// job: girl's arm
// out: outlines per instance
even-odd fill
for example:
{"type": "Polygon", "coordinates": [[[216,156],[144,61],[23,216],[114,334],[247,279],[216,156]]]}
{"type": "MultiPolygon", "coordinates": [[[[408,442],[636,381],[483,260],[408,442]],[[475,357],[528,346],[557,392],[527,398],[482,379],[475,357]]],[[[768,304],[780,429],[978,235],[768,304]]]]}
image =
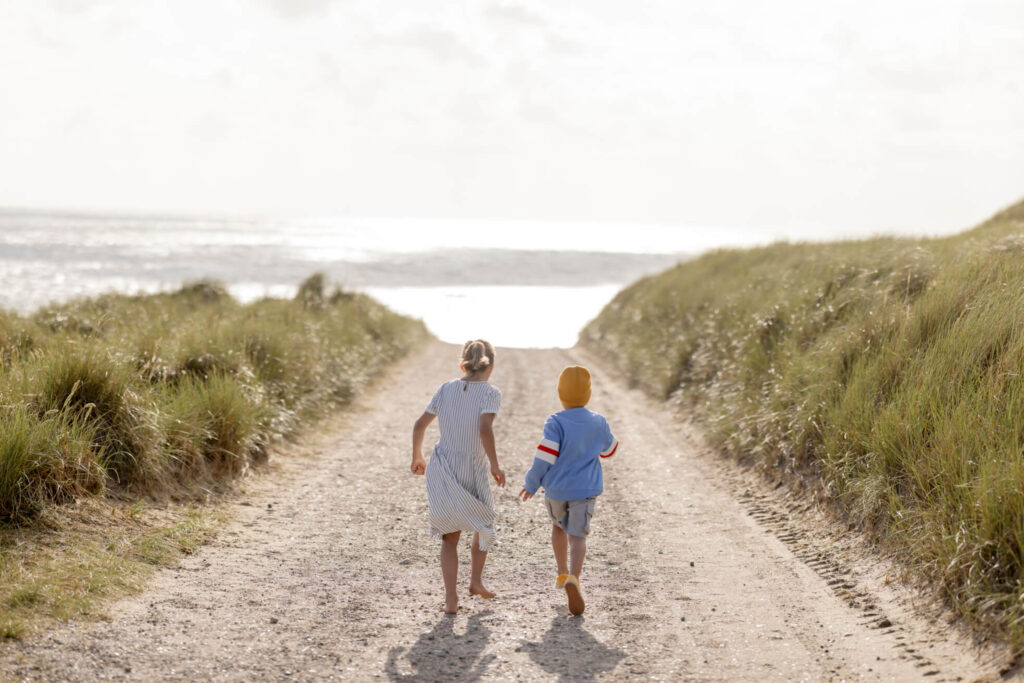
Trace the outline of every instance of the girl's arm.
{"type": "Polygon", "coordinates": [[[414,425],[412,440],[413,449],[411,469],[413,474],[421,475],[425,474],[426,464],[422,455],[422,446],[426,430],[429,425],[436,416],[432,413],[424,412],[418,419],[414,425]]]}
{"type": "Polygon", "coordinates": [[[482,413],[480,420],[480,436],[482,445],[491,465],[491,473],[498,485],[503,487],[505,484],[505,474],[499,466],[497,457],[495,441],[493,429],[493,424],[495,417],[495,413],[482,413]]]}

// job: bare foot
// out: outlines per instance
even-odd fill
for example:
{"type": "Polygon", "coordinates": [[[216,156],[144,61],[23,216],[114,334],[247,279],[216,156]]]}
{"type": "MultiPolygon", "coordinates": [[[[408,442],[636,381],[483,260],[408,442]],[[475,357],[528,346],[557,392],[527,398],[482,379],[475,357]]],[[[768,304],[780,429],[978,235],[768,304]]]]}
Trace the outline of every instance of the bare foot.
{"type": "Polygon", "coordinates": [[[457,614],[459,608],[457,599],[451,601],[446,601],[445,605],[444,612],[447,615],[453,616],[457,614]]]}
{"type": "Polygon", "coordinates": [[[496,593],[490,591],[481,583],[479,584],[471,584],[469,588],[470,594],[477,595],[485,599],[490,599],[495,597],[496,593]]]}

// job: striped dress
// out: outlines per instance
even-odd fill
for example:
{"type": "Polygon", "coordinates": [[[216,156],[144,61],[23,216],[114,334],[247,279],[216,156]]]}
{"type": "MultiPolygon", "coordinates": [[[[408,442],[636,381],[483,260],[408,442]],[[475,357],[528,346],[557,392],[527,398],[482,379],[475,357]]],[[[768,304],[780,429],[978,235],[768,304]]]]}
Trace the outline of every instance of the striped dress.
{"type": "Polygon", "coordinates": [[[501,401],[501,391],[485,381],[469,381],[458,379],[444,383],[437,391],[426,408],[427,412],[438,415],[440,436],[428,464],[425,475],[430,515],[430,532],[434,537],[457,531],[480,532],[479,548],[486,551],[494,540],[494,526],[495,514],[490,484],[490,464],[482,446],[479,429],[481,414],[498,413],[501,401]]]}

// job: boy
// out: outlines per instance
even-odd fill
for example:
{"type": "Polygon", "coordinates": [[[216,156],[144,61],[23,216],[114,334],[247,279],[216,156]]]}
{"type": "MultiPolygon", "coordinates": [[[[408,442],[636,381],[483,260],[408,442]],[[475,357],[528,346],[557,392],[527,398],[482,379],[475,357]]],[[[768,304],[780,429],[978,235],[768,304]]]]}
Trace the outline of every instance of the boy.
{"type": "Polygon", "coordinates": [[[558,381],[559,398],[565,410],[550,416],[545,423],[543,436],[531,468],[526,475],[524,487],[519,495],[525,503],[543,486],[548,510],[552,520],[552,546],[559,573],[555,586],[566,590],[570,613],[577,616],[584,612],[585,605],[579,580],[586,550],[586,541],[597,495],[603,492],[602,468],[600,458],[611,457],[619,447],[604,417],[585,408],[591,396],[590,372],[579,365],[563,369],[558,381]],[[567,562],[567,554],[571,554],[571,568],[567,562]]]}

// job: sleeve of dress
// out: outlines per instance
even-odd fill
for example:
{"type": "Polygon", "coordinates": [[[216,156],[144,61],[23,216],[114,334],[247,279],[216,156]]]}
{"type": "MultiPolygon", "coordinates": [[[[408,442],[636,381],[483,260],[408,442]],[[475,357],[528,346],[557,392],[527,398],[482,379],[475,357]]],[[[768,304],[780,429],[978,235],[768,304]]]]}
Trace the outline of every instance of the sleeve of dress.
{"type": "Polygon", "coordinates": [[[481,409],[481,414],[491,413],[495,414],[499,412],[501,403],[502,396],[500,390],[496,387],[491,387],[491,391],[489,391],[483,402],[481,409]]]}
{"type": "Polygon", "coordinates": [[[613,435],[606,421],[605,423],[605,449],[600,454],[600,458],[608,458],[612,456],[616,453],[619,444],[613,435]]]}
{"type": "Polygon", "coordinates": [[[537,447],[531,468],[526,474],[524,488],[534,495],[543,484],[544,477],[557,460],[563,433],[560,424],[552,415],[545,424],[542,439],[537,447]]]}
{"type": "Polygon", "coordinates": [[[439,387],[426,407],[425,412],[437,415],[440,409],[443,386],[439,387]]]}

